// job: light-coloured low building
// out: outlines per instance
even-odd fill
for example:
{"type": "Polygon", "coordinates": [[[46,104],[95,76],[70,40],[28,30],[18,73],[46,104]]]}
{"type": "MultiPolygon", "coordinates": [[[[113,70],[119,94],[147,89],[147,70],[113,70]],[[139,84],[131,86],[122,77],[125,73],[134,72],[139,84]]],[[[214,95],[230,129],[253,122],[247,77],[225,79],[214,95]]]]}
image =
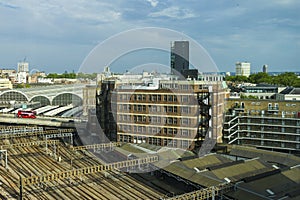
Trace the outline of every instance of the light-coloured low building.
{"type": "Polygon", "coordinates": [[[8,79],[0,78],[0,90],[7,89],[12,89],[13,87],[11,81],[8,79]]]}
{"type": "Polygon", "coordinates": [[[37,83],[44,84],[53,84],[53,82],[52,78],[38,78],[37,81],[37,83]]]}

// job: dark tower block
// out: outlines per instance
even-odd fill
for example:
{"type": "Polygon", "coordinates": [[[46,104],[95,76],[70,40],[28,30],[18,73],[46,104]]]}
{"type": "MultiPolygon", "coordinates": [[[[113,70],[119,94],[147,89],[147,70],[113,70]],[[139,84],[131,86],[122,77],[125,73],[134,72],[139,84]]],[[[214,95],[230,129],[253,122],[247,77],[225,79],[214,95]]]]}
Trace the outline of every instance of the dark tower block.
{"type": "Polygon", "coordinates": [[[184,72],[187,70],[189,70],[189,42],[187,41],[174,41],[171,45],[171,72],[172,74],[184,76],[184,72]]]}

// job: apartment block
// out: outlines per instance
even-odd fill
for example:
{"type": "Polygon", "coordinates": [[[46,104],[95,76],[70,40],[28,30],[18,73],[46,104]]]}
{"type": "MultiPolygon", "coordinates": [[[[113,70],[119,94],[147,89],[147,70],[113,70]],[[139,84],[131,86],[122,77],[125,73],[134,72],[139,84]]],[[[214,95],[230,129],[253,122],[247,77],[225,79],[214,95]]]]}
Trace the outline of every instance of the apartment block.
{"type": "Polygon", "coordinates": [[[300,101],[295,101],[267,99],[261,99],[257,100],[253,99],[228,99],[226,106],[226,111],[223,135],[224,141],[229,144],[233,144],[253,146],[264,149],[282,151],[292,153],[300,153],[300,101]]]}

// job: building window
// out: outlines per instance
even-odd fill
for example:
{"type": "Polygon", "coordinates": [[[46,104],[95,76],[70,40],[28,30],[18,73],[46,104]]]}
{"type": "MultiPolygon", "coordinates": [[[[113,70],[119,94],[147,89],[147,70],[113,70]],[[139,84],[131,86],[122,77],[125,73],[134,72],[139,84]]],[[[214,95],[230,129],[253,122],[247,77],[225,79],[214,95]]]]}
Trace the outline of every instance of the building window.
{"type": "Polygon", "coordinates": [[[161,95],[158,95],[157,98],[158,101],[161,101],[161,95]]]}
{"type": "Polygon", "coordinates": [[[245,108],[245,106],[244,102],[241,102],[241,108],[245,108]]]}
{"type": "Polygon", "coordinates": [[[160,125],[161,121],[161,117],[157,117],[157,123],[159,123],[160,125]]]}
{"type": "Polygon", "coordinates": [[[181,85],[181,89],[184,90],[189,90],[189,85],[181,85]]]}
{"type": "Polygon", "coordinates": [[[173,124],[177,125],[177,118],[173,118],[173,124]]]}
{"type": "Polygon", "coordinates": [[[166,103],[167,99],[167,95],[164,95],[164,100],[166,103]]]}
{"type": "Polygon", "coordinates": [[[189,113],[189,109],[190,111],[189,107],[182,107],[181,110],[182,113],[189,113]]]}
{"type": "Polygon", "coordinates": [[[174,113],[177,113],[177,107],[175,105],[174,109],[174,113]]]}
{"type": "Polygon", "coordinates": [[[182,140],[182,148],[188,148],[189,146],[189,142],[185,140],[182,140]]]}
{"type": "Polygon", "coordinates": [[[181,135],[184,136],[189,136],[189,130],[183,129],[181,131],[181,135]]]}
{"type": "Polygon", "coordinates": [[[155,106],[152,106],[152,110],[153,112],[157,112],[157,106],[153,105],[155,106]]]}
{"type": "Polygon", "coordinates": [[[118,105],[118,110],[121,111],[122,111],[122,105],[120,105],[122,104],[118,105]]]}
{"type": "Polygon", "coordinates": [[[181,98],[181,101],[184,102],[188,102],[188,96],[187,95],[183,95],[181,98]]]}
{"type": "Polygon", "coordinates": [[[155,102],[156,100],[157,102],[157,96],[155,95],[151,95],[150,98],[150,100],[155,102]]]}
{"type": "Polygon", "coordinates": [[[188,125],[189,123],[189,119],[185,118],[183,118],[182,117],[181,122],[183,125],[188,125]]]}

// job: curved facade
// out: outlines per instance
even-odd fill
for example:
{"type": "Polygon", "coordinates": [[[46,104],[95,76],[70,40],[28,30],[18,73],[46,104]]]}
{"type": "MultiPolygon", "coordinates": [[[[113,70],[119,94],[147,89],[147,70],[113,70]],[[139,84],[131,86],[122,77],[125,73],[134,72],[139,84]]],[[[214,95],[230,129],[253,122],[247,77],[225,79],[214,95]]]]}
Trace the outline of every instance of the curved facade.
{"type": "Polygon", "coordinates": [[[39,102],[41,103],[41,107],[42,106],[50,105],[51,103],[50,99],[46,96],[40,95],[36,95],[38,96],[33,96],[30,101],[31,102],[39,102]]]}
{"type": "Polygon", "coordinates": [[[8,90],[3,92],[0,94],[0,101],[5,102],[13,101],[20,102],[28,102],[29,99],[28,99],[27,95],[20,91],[12,90],[8,90]]]}
{"type": "Polygon", "coordinates": [[[52,105],[59,105],[63,106],[67,105],[72,104],[75,106],[83,105],[82,104],[82,98],[79,96],[75,94],[71,93],[61,93],[57,95],[53,98],[52,103],[52,105]]]}

